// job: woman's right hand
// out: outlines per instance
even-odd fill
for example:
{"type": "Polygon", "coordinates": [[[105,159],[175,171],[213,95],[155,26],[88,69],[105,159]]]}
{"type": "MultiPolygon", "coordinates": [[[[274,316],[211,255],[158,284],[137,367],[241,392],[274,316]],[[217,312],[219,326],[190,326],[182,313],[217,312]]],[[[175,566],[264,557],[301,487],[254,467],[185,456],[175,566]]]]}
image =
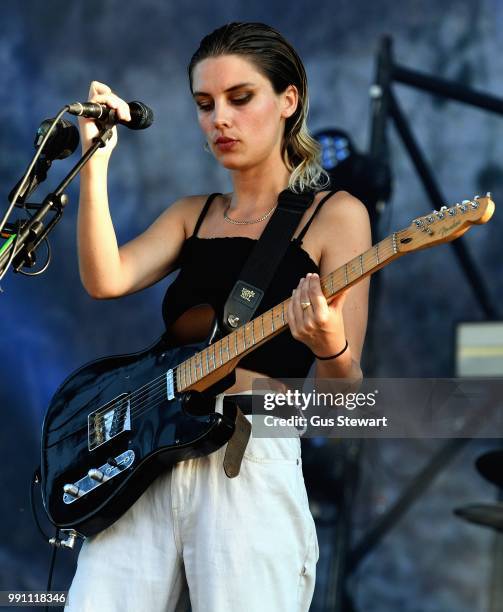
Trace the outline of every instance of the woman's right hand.
{"type": "MultiPolygon", "coordinates": [[[[119,118],[124,121],[131,121],[129,106],[126,102],[113,93],[109,86],[94,80],[90,86],[88,101],[107,105],[107,106],[116,110],[119,118]]],[[[79,117],[78,120],[81,138],[82,152],[85,153],[99,132],[94,119],[88,119],[79,117]]],[[[117,127],[112,127],[113,135],[107,142],[105,147],[100,148],[96,151],[95,156],[105,157],[109,157],[117,143],[117,127]]]]}

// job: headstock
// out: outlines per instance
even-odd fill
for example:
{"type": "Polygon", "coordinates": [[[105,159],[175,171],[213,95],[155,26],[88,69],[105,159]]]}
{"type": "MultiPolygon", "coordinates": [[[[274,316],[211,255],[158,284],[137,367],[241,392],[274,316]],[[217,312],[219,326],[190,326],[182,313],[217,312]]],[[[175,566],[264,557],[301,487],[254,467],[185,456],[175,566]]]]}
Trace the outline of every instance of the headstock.
{"type": "Polygon", "coordinates": [[[414,219],[409,227],[396,233],[396,244],[398,252],[403,253],[422,249],[456,239],[466,232],[472,225],[486,223],[492,217],[495,207],[491,194],[487,193],[485,197],[475,196],[473,200],[466,200],[451,207],[442,206],[439,212],[435,210],[430,214],[414,219]]]}

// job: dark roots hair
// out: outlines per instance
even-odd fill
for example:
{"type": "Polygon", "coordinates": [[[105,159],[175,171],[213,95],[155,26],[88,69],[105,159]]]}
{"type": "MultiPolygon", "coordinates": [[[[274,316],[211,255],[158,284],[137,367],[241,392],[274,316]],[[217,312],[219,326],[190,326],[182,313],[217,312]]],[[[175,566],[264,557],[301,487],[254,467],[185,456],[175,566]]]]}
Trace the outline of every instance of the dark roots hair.
{"type": "Polygon", "coordinates": [[[270,82],[276,94],[283,93],[289,85],[294,85],[298,92],[298,105],[294,114],[286,119],[281,154],[290,173],[289,188],[295,192],[301,192],[307,189],[320,190],[329,185],[329,177],[320,164],[320,145],[309,133],[306,122],[309,107],[307,79],[303,63],[292,45],[275,29],[265,24],[256,22],[233,22],[219,28],[203,38],[199,47],[192,57],[188,66],[188,73],[191,92],[193,92],[192,76],[196,64],[207,58],[232,54],[245,56],[270,82]]]}

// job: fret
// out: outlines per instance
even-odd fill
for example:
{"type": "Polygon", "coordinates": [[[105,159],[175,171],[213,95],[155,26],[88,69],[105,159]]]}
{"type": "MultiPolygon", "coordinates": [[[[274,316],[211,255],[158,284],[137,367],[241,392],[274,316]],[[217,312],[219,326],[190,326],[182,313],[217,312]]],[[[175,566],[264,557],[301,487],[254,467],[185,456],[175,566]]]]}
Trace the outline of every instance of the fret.
{"type": "Polygon", "coordinates": [[[186,362],[187,365],[186,368],[188,371],[187,373],[188,377],[189,387],[192,383],[190,367],[190,364],[191,360],[190,357],[186,362]]]}
{"type": "Polygon", "coordinates": [[[230,344],[230,335],[228,335],[227,338],[227,351],[229,359],[229,360],[231,359],[230,344]]]}
{"type": "Polygon", "coordinates": [[[179,366],[180,370],[180,380],[182,384],[182,388],[186,389],[184,388],[188,385],[185,384],[185,372],[183,368],[183,363],[179,366]]]}
{"type": "Polygon", "coordinates": [[[271,311],[271,331],[273,332],[275,331],[274,320],[274,307],[271,311]]]}
{"type": "Polygon", "coordinates": [[[255,345],[256,342],[255,337],[254,324],[254,320],[251,321],[252,340],[252,345],[255,345]]]}
{"type": "Polygon", "coordinates": [[[193,375],[192,368],[194,364],[194,356],[192,356],[189,360],[189,376],[190,384],[191,384],[196,381],[195,376],[193,379],[193,375]]]}
{"type": "Polygon", "coordinates": [[[221,339],[218,343],[219,344],[219,348],[220,360],[222,366],[224,362],[223,362],[222,345],[222,341],[221,339]]]}
{"type": "Polygon", "coordinates": [[[346,263],[344,267],[345,285],[349,284],[348,283],[348,264],[346,263]]]}
{"type": "Polygon", "coordinates": [[[246,350],[247,347],[246,342],[246,324],[242,326],[243,334],[243,350],[246,350]]]}
{"type": "Polygon", "coordinates": [[[210,371],[209,354],[209,353],[208,349],[205,349],[204,352],[206,356],[207,370],[209,375],[210,371]]]}
{"type": "Polygon", "coordinates": [[[329,277],[330,281],[330,292],[333,296],[334,292],[334,273],[332,272],[329,277]]]}
{"type": "Polygon", "coordinates": [[[214,369],[218,368],[217,367],[216,350],[215,344],[213,344],[213,357],[214,369]]]}
{"type": "Polygon", "coordinates": [[[235,337],[235,355],[236,357],[239,353],[238,346],[238,338],[237,331],[233,332],[233,333],[235,337]]]}
{"type": "Polygon", "coordinates": [[[376,253],[376,257],[377,263],[378,264],[380,263],[379,254],[379,244],[378,242],[375,246],[376,253]]]}
{"type": "Polygon", "coordinates": [[[265,336],[264,321],[264,313],[263,313],[260,318],[261,322],[262,338],[266,337],[265,336]]]}
{"type": "Polygon", "coordinates": [[[282,324],[285,325],[285,302],[283,301],[281,305],[282,307],[281,315],[282,317],[282,324]]]}
{"type": "Polygon", "coordinates": [[[361,274],[363,277],[364,272],[363,263],[363,254],[360,254],[359,258],[360,260],[360,268],[361,274]]]}

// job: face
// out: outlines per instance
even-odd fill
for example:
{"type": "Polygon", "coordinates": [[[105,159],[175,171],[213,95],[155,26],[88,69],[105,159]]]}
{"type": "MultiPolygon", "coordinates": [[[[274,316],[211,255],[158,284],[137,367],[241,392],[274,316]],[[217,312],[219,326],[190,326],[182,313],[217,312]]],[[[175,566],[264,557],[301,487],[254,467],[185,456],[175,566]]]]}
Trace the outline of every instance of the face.
{"type": "Polygon", "coordinates": [[[212,151],[219,162],[228,169],[245,169],[272,159],[280,163],[281,159],[281,146],[286,118],[294,114],[297,104],[297,89],[291,85],[281,95],[275,93],[269,80],[259,72],[251,62],[239,55],[226,55],[206,59],[199,62],[193,70],[193,94],[197,107],[198,121],[212,151]],[[218,143],[217,138],[228,138],[233,142],[218,143]]]}

